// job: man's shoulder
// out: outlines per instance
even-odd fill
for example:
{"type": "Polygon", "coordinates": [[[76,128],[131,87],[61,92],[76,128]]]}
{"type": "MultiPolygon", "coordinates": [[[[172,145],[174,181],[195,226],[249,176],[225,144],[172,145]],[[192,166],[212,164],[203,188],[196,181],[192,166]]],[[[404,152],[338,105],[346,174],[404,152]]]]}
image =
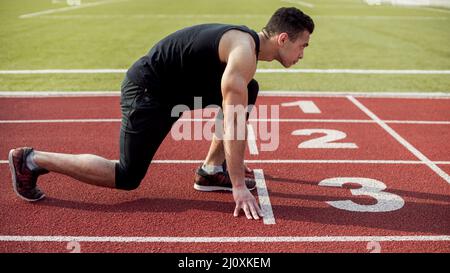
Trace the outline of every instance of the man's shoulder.
{"type": "Polygon", "coordinates": [[[232,62],[232,67],[236,67],[234,71],[240,71],[244,74],[248,75],[249,79],[253,77],[256,70],[256,62],[257,58],[256,53],[256,43],[251,34],[247,32],[236,29],[232,29],[223,35],[219,45],[219,54],[220,60],[228,65],[232,62]]]}
{"type": "Polygon", "coordinates": [[[250,33],[248,32],[243,31],[239,29],[231,29],[225,33],[222,37],[220,41],[220,44],[224,44],[222,45],[230,50],[234,48],[238,48],[247,49],[254,51],[256,46],[255,41],[250,33]]]}

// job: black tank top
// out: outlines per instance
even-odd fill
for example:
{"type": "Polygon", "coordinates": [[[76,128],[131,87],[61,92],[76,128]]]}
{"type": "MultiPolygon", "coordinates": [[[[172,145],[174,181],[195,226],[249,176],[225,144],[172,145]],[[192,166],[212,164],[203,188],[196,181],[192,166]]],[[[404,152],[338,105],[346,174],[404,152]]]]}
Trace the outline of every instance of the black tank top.
{"type": "Polygon", "coordinates": [[[235,29],[248,33],[252,36],[255,41],[256,49],[256,57],[259,53],[260,43],[259,38],[257,33],[245,26],[241,26],[220,24],[203,24],[186,28],[178,31],[168,36],[156,44],[148,53],[133,64],[127,72],[127,76],[131,81],[140,86],[148,89],[150,93],[166,98],[191,98],[195,96],[209,97],[217,99],[221,99],[221,80],[226,64],[220,61],[218,52],[220,39],[224,33],[230,30],[235,29]]]}

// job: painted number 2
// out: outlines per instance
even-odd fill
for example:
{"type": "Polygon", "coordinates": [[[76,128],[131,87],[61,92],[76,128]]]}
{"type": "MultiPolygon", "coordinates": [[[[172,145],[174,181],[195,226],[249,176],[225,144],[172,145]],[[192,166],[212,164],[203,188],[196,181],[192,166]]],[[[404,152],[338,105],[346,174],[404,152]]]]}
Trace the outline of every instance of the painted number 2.
{"type": "Polygon", "coordinates": [[[354,143],[337,143],[335,142],[346,138],[348,136],[344,132],[336,130],[330,129],[302,129],[298,130],[292,131],[292,135],[299,135],[308,136],[314,134],[325,134],[325,136],[303,142],[298,145],[298,148],[321,148],[325,149],[330,148],[342,148],[353,149],[359,147],[354,143]]]}
{"type": "Polygon", "coordinates": [[[404,200],[399,196],[392,193],[384,192],[386,185],[382,182],[374,179],[353,177],[339,177],[337,178],[331,178],[323,180],[319,183],[319,186],[334,187],[341,187],[347,183],[353,183],[361,185],[361,188],[350,190],[352,194],[356,196],[361,195],[371,196],[377,200],[377,203],[373,205],[364,205],[358,204],[350,200],[334,201],[327,201],[328,204],[336,208],[349,211],[362,212],[385,212],[397,210],[404,206],[404,200]]]}

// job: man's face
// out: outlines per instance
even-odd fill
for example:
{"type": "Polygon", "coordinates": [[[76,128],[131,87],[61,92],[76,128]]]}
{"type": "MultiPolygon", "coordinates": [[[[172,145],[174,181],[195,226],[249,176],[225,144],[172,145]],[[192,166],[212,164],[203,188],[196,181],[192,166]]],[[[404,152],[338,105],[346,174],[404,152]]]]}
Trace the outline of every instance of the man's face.
{"type": "Polygon", "coordinates": [[[290,67],[296,64],[299,60],[303,58],[304,53],[304,49],[309,45],[310,33],[305,30],[298,37],[294,42],[290,41],[286,33],[280,34],[278,38],[278,43],[280,47],[279,50],[279,57],[278,61],[286,68],[290,67]]]}

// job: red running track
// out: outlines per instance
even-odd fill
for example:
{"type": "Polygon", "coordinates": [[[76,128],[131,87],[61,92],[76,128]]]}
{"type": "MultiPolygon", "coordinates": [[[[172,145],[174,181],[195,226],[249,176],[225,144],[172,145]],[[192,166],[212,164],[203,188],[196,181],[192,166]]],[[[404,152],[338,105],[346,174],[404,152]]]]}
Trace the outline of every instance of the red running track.
{"type": "MultiPolygon", "coordinates": [[[[450,252],[450,186],[448,180],[430,167],[431,161],[446,174],[450,173],[450,147],[447,140],[450,133],[450,99],[356,98],[365,106],[421,153],[430,160],[427,165],[346,97],[318,97],[259,97],[258,105],[280,105],[279,146],[276,151],[261,151],[263,141],[257,139],[258,155],[247,153],[246,157],[251,167],[263,171],[274,217],[275,224],[232,217],[234,203],[230,193],[204,193],[193,190],[193,172],[208,150],[207,140],[175,141],[169,135],[160,148],[141,186],[135,191],[127,192],[93,187],[54,173],[42,177],[39,184],[49,197],[32,205],[17,198],[12,191],[9,169],[6,163],[9,148],[26,145],[41,150],[70,153],[93,153],[112,159],[118,159],[118,138],[120,125],[119,97],[37,98],[0,98],[0,171],[0,219],[0,252],[68,252],[67,245],[70,240],[78,241],[82,252],[368,252],[368,244],[371,240],[380,245],[380,252],[450,252]],[[332,129],[345,133],[346,137],[336,143],[353,143],[358,148],[297,148],[299,144],[323,135],[292,135],[293,131],[306,129],[332,129]],[[314,114],[302,112],[299,107],[285,107],[280,104],[299,100],[313,102],[322,112],[314,114]],[[331,179],[335,183],[346,183],[342,186],[328,187],[322,184],[331,179]],[[68,119],[109,119],[86,122],[66,121],[68,119]],[[375,185],[383,185],[387,188],[373,194],[375,185]],[[361,187],[370,191],[358,196],[356,191],[361,187]],[[334,202],[347,200],[345,209],[334,202]],[[436,123],[422,121],[441,121],[436,123]]],[[[253,122],[256,130],[260,123],[253,122]]]]}

